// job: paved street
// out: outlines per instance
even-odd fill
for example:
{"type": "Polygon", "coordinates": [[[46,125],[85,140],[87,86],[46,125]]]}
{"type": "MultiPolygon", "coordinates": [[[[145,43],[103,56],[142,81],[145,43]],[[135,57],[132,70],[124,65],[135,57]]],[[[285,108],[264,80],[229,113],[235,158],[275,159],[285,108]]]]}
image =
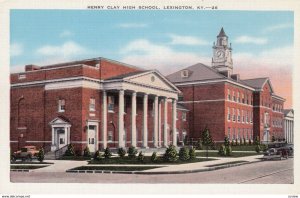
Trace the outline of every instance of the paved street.
{"type": "Polygon", "coordinates": [[[139,183],[265,183],[269,184],[273,183],[282,184],[288,184],[293,183],[293,159],[287,159],[289,160],[266,161],[229,168],[212,171],[194,173],[170,175],[152,175],[118,174],[102,174],[80,173],[69,173],[27,172],[11,172],[11,182],[28,182],[33,183],[37,182],[66,183],[139,183]]]}

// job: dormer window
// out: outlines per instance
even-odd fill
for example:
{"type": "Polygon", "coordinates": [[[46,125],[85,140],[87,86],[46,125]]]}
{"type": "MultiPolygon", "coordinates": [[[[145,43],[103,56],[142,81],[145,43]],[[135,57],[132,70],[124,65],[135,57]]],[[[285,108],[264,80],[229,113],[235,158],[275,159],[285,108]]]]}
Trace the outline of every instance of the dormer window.
{"type": "Polygon", "coordinates": [[[188,78],[189,76],[189,71],[187,70],[182,70],[181,73],[181,77],[184,78],[188,78]]]}

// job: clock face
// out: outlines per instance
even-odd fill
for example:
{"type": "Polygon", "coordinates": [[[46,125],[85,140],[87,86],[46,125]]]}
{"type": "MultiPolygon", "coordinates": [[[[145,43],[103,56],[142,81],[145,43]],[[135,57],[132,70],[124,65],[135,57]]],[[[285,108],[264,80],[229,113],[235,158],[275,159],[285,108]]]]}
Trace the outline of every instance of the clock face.
{"type": "Polygon", "coordinates": [[[224,56],[224,52],[222,50],[218,50],[216,53],[217,57],[219,58],[223,58],[224,56]]]}

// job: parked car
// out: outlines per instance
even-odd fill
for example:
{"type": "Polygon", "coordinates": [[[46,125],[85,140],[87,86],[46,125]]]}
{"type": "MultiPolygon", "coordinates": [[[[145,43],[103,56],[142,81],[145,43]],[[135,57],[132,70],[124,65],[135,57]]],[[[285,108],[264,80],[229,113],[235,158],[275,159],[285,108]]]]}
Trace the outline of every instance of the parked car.
{"type": "Polygon", "coordinates": [[[285,158],[285,159],[289,158],[290,154],[292,154],[290,150],[290,148],[286,147],[283,147],[279,148],[271,148],[267,150],[264,154],[263,158],[264,160],[279,159],[281,160],[285,158]]]}
{"type": "Polygon", "coordinates": [[[33,158],[36,158],[39,151],[36,147],[37,146],[26,146],[22,147],[19,151],[14,152],[11,158],[12,161],[16,161],[17,159],[21,159],[22,161],[29,160],[31,161],[33,158]]]}

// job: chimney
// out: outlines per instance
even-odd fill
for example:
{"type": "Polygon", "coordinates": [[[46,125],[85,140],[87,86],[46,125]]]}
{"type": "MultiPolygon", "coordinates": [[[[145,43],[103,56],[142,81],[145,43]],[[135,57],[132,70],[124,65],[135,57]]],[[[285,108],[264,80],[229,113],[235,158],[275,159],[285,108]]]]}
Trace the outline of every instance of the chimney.
{"type": "Polygon", "coordinates": [[[33,65],[25,65],[25,70],[26,72],[29,71],[33,71],[38,70],[41,68],[39,66],[33,65]]]}

